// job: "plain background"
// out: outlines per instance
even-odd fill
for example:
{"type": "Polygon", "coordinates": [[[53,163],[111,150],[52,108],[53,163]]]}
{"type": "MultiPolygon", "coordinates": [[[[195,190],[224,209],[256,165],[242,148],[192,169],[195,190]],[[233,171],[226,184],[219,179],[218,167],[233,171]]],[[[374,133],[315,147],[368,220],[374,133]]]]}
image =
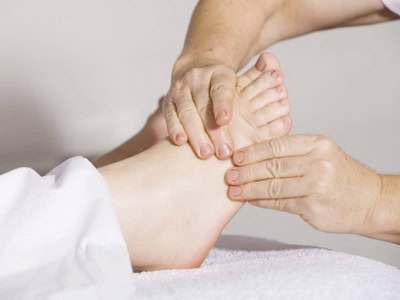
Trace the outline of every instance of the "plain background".
{"type": "MultiPolygon", "coordinates": [[[[149,114],[155,109],[159,96],[166,92],[169,86],[172,65],[181,49],[189,20],[196,0],[142,1],[116,0],[112,1],[88,0],[2,0],[0,6],[0,173],[22,166],[32,167],[43,173],[69,157],[81,155],[91,158],[111,149],[127,139],[140,129],[149,114]]],[[[280,58],[290,95],[294,128],[292,133],[316,133],[329,136],[353,157],[380,172],[400,173],[400,140],[397,135],[400,125],[400,21],[387,24],[317,33],[282,43],[269,49],[280,58]]],[[[291,244],[303,244],[321,246],[368,257],[400,267],[400,246],[350,235],[334,235],[317,232],[296,216],[245,206],[224,232],[274,239],[291,244]]]]}

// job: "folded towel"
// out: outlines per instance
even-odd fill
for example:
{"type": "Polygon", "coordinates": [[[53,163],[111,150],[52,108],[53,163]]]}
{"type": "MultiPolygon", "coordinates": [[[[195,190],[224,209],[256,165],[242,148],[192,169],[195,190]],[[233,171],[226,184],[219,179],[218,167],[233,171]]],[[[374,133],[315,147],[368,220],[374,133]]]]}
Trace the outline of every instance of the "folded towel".
{"type": "Polygon", "coordinates": [[[308,299],[400,299],[400,269],[370,259],[320,248],[288,245],[273,241],[252,238],[233,236],[223,236],[216,245],[200,268],[189,270],[177,270],[137,273],[133,275],[136,288],[136,296],[141,299],[308,299]]]}

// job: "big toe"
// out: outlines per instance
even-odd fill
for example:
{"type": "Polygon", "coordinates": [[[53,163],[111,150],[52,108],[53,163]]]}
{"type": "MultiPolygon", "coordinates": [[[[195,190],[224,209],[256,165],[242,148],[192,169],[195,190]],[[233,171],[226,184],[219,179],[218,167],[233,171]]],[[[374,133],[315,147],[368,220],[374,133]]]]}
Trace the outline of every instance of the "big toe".
{"type": "Polygon", "coordinates": [[[272,54],[267,52],[263,52],[259,57],[255,65],[243,74],[237,78],[237,87],[241,89],[245,88],[247,86],[258,78],[263,74],[269,71],[274,70],[280,70],[280,65],[278,59],[272,54]]]}

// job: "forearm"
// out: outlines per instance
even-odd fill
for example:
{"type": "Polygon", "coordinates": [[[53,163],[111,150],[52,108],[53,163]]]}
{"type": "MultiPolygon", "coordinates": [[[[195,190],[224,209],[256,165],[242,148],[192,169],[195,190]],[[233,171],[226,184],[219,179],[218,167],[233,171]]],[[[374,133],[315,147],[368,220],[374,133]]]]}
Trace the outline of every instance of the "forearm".
{"type": "Polygon", "coordinates": [[[224,64],[236,71],[240,70],[253,56],[277,42],[321,30],[339,27],[372,24],[396,19],[399,17],[387,10],[380,0],[332,0],[326,1],[312,0],[201,0],[195,10],[191,22],[183,50],[175,66],[173,75],[184,72],[191,68],[201,67],[210,64],[224,64]]]}
{"type": "MultiPolygon", "coordinates": [[[[175,66],[174,73],[178,73],[183,72],[192,67],[200,67],[210,64],[224,64],[237,71],[243,67],[248,61],[253,56],[259,51],[258,46],[266,20],[270,19],[278,10],[283,1],[281,0],[238,0],[234,1],[228,0],[201,0],[198,4],[193,14],[185,42],[184,48],[175,66]]],[[[274,36],[269,36],[269,39],[274,40],[274,36]]]]}
{"type": "Polygon", "coordinates": [[[400,176],[380,175],[381,179],[381,191],[379,199],[371,209],[371,213],[367,222],[370,229],[366,235],[372,238],[379,239],[395,243],[400,244],[400,176]]]}

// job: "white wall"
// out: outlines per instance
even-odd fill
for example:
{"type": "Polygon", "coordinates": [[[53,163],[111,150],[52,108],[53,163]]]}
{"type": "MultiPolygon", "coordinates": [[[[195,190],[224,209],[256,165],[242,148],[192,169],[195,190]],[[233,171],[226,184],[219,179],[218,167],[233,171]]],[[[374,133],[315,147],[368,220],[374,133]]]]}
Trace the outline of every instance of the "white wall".
{"type": "MultiPolygon", "coordinates": [[[[159,96],[168,89],[171,67],[181,48],[191,12],[196,0],[142,1],[116,0],[112,1],[88,0],[3,0],[0,5],[0,173],[21,166],[28,166],[44,172],[64,159],[76,155],[91,157],[109,150],[135,133],[142,125],[148,114],[155,108],[159,96]]],[[[379,172],[400,173],[400,140],[398,136],[400,103],[400,21],[389,24],[319,33],[280,44],[270,50],[280,58],[286,77],[293,109],[294,133],[317,133],[329,136],[351,155],[379,172]]],[[[321,246],[370,257],[400,267],[400,246],[354,236],[325,234],[315,231],[295,216],[253,208],[245,207],[227,228],[226,232],[275,239],[285,242],[321,246]]]]}

